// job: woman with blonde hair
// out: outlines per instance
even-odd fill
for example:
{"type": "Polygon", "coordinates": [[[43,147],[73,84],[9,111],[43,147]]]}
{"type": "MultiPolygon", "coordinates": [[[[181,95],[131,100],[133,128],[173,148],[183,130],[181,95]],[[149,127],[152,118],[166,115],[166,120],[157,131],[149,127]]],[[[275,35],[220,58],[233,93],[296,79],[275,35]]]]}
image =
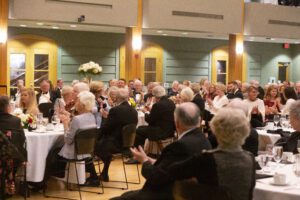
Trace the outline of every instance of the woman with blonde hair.
{"type": "Polygon", "coordinates": [[[269,120],[273,120],[273,117],[274,115],[279,113],[280,111],[281,106],[279,94],[278,89],[276,85],[272,84],[273,85],[269,85],[266,91],[265,98],[264,97],[265,111],[265,118],[269,120]]]}
{"type": "Polygon", "coordinates": [[[35,92],[33,89],[29,88],[23,88],[21,91],[21,97],[19,106],[22,110],[24,114],[28,114],[37,115],[39,113],[39,109],[38,109],[36,97],[35,92]]]}
{"type": "Polygon", "coordinates": [[[226,90],[226,86],[222,83],[218,83],[215,85],[216,91],[216,95],[212,100],[208,98],[206,101],[208,105],[208,108],[206,105],[206,109],[212,113],[210,114],[215,114],[219,109],[226,106],[229,102],[229,101],[226,95],[225,94],[226,90]]]}

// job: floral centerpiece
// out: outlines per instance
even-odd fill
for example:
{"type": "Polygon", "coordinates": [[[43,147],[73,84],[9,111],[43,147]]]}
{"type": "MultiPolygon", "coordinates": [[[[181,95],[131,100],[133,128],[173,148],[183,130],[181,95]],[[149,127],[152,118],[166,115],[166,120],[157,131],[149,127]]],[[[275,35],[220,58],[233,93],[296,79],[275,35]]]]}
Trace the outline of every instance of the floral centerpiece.
{"type": "Polygon", "coordinates": [[[134,108],[136,108],[137,105],[134,99],[130,97],[128,101],[129,105],[133,107],[134,108]]]}
{"type": "Polygon", "coordinates": [[[30,114],[22,114],[18,117],[20,117],[23,128],[29,128],[27,129],[34,128],[35,120],[34,116],[33,116],[30,114]]]}
{"type": "Polygon", "coordinates": [[[89,80],[87,81],[91,82],[91,75],[93,75],[100,74],[102,71],[102,67],[98,64],[92,61],[89,62],[81,65],[80,66],[78,69],[78,71],[80,74],[84,74],[84,76],[89,80]]]}

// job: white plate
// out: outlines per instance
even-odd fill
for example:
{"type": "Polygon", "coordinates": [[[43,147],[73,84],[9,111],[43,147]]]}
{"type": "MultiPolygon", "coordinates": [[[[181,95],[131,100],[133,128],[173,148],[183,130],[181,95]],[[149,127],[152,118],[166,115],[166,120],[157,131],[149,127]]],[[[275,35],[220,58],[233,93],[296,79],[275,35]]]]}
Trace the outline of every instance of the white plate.
{"type": "Polygon", "coordinates": [[[271,179],[269,183],[272,185],[279,186],[286,186],[290,184],[289,182],[283,183],[284,184],[279,183],[275,183],[273,179],[272,180],[271,179]]]}

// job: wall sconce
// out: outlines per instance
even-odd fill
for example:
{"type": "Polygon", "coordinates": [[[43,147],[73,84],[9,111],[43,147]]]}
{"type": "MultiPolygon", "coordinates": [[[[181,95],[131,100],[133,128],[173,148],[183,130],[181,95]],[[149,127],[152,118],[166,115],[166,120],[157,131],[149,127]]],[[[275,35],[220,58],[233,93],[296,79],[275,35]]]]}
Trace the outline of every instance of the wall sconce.
{"type": "Polygon", "coordinates": [[[142,36],[140,35],[135,35],[134,37],[133,35],[132,43],[132,47],[134,51],[140,51],[142,46],[142,36]]]}
{"type": "Polygon", "coordinates": [[[244,50],[244,47],[243,42],[238,42],[236,45],[236,53],[240,55],[243,54],[244,50]]]}
{"type": "Polygon", "coordinates": [[[0,44],[2,44],[6,43],[7,39],[7,34],[6,30],[2,29],[0,29],[0,44]]]}

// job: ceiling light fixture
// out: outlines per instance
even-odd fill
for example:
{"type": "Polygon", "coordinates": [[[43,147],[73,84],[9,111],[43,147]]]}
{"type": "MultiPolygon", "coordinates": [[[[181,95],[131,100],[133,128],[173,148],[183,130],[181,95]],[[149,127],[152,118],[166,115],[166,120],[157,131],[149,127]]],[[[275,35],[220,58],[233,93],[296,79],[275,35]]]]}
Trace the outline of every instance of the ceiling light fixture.
{"type": "Polygon", "coordinates": [[[78,25],[73,25],[73,24],[69,26],[72,28],[76,28],[77,26],[78,25]]]}
{"type": "Polygon", "coordinates": [[[161,35],[166,36],[169,35],[165,33],[161,35]]]}
{"type": "Polygon", "coordinates": [[[27,27],[27,25],[23,24],[21,24],[20,27],[27,27]]]}
{"type": "Polygon", "coordinates": [[[188,35],[188,33],[186,32],[181,33],[184,35],[188,35]]]}
{"type": "Polygon", "coordinates": [[[39,23],[35,23],[40,26],[44,25],[45,24],[41,22],[37,22],[39,23]]]}
{"type": "Polygon", "coordinates": [[[163,31],[159,30],[158,29],[157,33],[163,33],[163,31]]]}
{"type": "Polygon", "coordinates": [[[52,29],[59,29],[59,27],[57,26],[52,26],[52,29]]]}

